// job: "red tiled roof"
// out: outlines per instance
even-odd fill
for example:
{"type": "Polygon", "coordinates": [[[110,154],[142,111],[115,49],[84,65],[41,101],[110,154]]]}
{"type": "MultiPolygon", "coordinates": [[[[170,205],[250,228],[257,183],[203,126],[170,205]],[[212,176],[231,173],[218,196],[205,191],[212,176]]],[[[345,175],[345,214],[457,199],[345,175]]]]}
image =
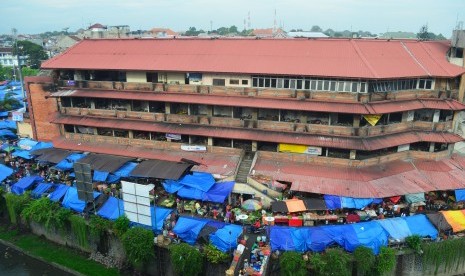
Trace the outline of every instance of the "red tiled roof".
{"type": "Polygon", "coordinates": [[[168,28],[153,28],[149,31],[153,34],[157,34],[161,32],[163,32],[167,34],[168,35],[174,36],[179,34],[168,28]]]}
{"type": "Polygon", "coordinates": [[[385,197],[440,190],[465,189],[465,168],[459,164],[465,164],[465,158],[461,156],[453,156],[452,158],[438,161],[431,161],[417,160],[412,162],[406,161],[397,161],[372,167],[358,168],[347,168],[331,166],[313,165],[287,161],[269,160],[258,158],[253,170],[256,175],[265,175],[271,177],[275,180],[279,180],[292,182],[291,190],[314,193],[344,196],[360,198],[385,197]]]}
{"type": "Polygon", "coordinates": [[[336,102],[311,100],[286,99],[231,96],[210,95],[182,93],[144,92],[107,91],[96,90],[76,90],[72,91],[60,91],[51,95],[55,97],[88,97],[117,99],[138,100],[168,102],[227,106],[242,107],[255,107],[320,112],[330,112],[336,110],[340,113],[359,114],[381,114],[426,108],[446,110],[465,110],[465,105],[454,100],[418,99],[412,100],[375,102],[363,104],[363,103],[336,102]]]}
{"type": "Polygon", "coordinates": [[[233,139],[295,144],[348,149],[365,150],[369,151],[417,142],[428,142],[451,143],[458,142],[463,140],[460,136],[450,133],[407,132],[366,138],[352,137],[329,136],[297,133],[295,132],[280,132],[256,129],[219,127],[189,124],[167,123],[161,123],[146,121],[127,119],[119,119],[92,117],[68,116],[64,115],[58,117],[52,121],[53,123],[79,125],[93,127],[98,127],[131,130],[148,131],[166,133],[203,136],[233,139]]]}
{"type": "Polygon", "coordinates": [[[101,28],[99,29],[105,28],[106,28],[106,27],[99,23],[97,23],[92,25],[87,29],[101,28]]]}
{"type": "Polygon", "coordinates": [[[72,47],[62,54],[42,63],[42,69],[89,69],[163,71],[235,73],[256,74],[313,76],[348,78],[381,79],[419,77],[454,77],[464,73],[465,69],[449,63],[445,57],[450,45],[440,41],[426,41],[329,39],[304,40],[297,39],[178,39],[112,39],[84,40],[72,47]]]}

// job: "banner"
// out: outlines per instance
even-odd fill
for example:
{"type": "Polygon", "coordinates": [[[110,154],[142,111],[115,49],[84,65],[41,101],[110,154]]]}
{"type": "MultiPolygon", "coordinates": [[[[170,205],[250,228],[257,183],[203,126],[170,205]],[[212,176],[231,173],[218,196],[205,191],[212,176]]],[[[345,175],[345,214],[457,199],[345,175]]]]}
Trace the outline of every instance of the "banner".
{"type": "Polygon", "coordinates": [[[17,121],[22,122],[23,120],[23,114],[25,113],[19,112],[12,112],[12,121],[17,121]]]}
{"type": "Polygon", "coordinates": [[[181,135],[179,134],[174,134],[166,133],[165,136],[167,139],[176,140],[181,140],[181,135]]]}
{"type": "Polygon", "coordinates": [[[278,148],[279,152],[301,153],[305,154],[314,155],[321,155],[322,153],[322,148],[320,147],[316,147],[303,145],[287,144],[279,144],[278,148]]]}
{"type": "Polygon", "coordinates": [[[188,151],[199,151],[204,152],[208,149],[207,148],[206,146],[198,145],[181,145],[181,150],[188,151]]]}
{"type": "Polygon", "coordinates": [[[124,211],[126,215],[130,221],[150,226],[152,226],[151,212],[150,207],[150,191],[155,187],[154,184],[139,184],[125,181],[121,181],[122,187],[122,192],[124,204],[124,211]]]}
{"type": "Polygon", "coordinates": [[[378,122],[381,119],[382,115],[363,115],[363,116],[368,123],[373,126],[375,126],[378,122]]]}

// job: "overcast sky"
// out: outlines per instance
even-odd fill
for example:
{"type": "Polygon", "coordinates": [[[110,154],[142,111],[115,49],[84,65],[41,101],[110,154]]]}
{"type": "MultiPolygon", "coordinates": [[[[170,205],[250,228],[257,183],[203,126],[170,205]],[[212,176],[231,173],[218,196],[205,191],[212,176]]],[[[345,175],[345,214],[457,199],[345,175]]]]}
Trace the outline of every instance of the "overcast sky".
{"type": "Polygon", "coordinates": [[[19,33],[31,34],[62,29],[68,26],[70,31],[88,27],[92,23],[100,23],[104,25],[129,25],[131,30],[148,29],[155,27],[167,27],[177,31],[185,30],[192,26],[206,30],[210,30],[210,21],[214,29],[223,26],[235,25],[242,30],[249,11],[252,28],[266,28],[273,27],[275,9],[278,26],[283,24],[285,30],[300,28],[306,30],[317,24],[324,29],[331,28],[335,30],[369,31],[373,33],[382,33],[388,31],[403,31],[418,32],[421,26],[427,23],[431,32],[449,37],[458,21],[465,21],[465,0],[233,0],[229,1],[217,0],[1,0],[0,33],[11,33],[11,28],[16,28],[19,33]]]}

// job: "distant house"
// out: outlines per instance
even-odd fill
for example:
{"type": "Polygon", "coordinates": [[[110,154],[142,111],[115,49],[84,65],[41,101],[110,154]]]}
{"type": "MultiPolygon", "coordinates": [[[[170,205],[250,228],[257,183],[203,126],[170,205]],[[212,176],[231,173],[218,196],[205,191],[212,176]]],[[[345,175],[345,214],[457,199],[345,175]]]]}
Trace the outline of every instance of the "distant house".
{"type": "Polygon", "coordinates": [[[325,34],[321,32],[300,31],[299,31],[294,31],[296,32],[288,32],[287,35],[288,37],[301,38],[325,38],[329,37],[325,34]]]}
{"type": "Polygon", "coordinates": [[[399,31],[397,32],[387,32],[383,34],[380,35],[380,38],[387,39],[417,39],[417,35],[415,33],[411,32],[405,32],[399,31]]]}
{"type": "Polygon", "coordinates": [[[251,34],[253,36],[263,38],[286,38],[287,36],[285,31],[279,28],[277,29],[271,28],[267,28],[265,29],[254,29],[251,34]]]}
{"type": "MultiPolygon", "coordinates": [[[[13,55],[13,48],[11,47],[0,47],[0,65],[3,66],[11,67],[19,65],[18,64],[18,60],[17,56],[13,55]]],[[[22,66],[26,64],[26,56],[22,56],[19,58],[22,66]]]]}
{"type": "Polygon", "coordinates": [[[52,50],[54,54],[62,52],[75,44],[81,40],[80,38],[74,35],[63,35],[58,39],[56,43],[52,48],[52,50]]]}
{"type": "Polygon", "coordinates": [[[168,28],[153,28],[148,32],[154,37],[173,37],[178,35],[178,33],[168,28]]]}
{"type": "Polygon", "coordinates": [[[117,38],[128,37],[130,32],[130,28],[128,25],[110,26],[105,26],[99,23],[97,23],[92,25],[86,30],[85,30],[81,33],[81,37],[86,38],[117,38]]]}

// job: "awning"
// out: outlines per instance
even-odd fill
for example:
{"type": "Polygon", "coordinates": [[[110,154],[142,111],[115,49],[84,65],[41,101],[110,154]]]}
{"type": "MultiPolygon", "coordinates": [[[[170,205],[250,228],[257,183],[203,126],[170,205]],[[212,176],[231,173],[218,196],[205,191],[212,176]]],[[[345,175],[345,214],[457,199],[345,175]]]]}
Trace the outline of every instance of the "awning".
{"type": "Polygon", "coordinates": [[[44,179],[38,176],[30,176],[28,177],[24,177],[20,179],[12,186],[11,190],[13,194],[20,195],[22,194],[28,189],[35,183],[39,182],[43,180],[44,179]]]}
{"type": "Polygon", "coordinates": [[[131,173],[132,176],[141,177],[149,177],[163,179],[177,180],[190,170],[194,165],[183,163],[175,162],[160,160],[147,160],[140,163],[134,169],[131,173]]]}
{"type": "Polygon", "coordinates": [[[296,199],[292,199],[283,201],[275,201],[271,203],[273,213],[274,212],[285,213],[300,212],[310,210],[326,210],[327,208],[324,199],[316,198],[308,198],[303,200],[296,199]]]}
{"type": "Polygon", "coordinates": [[[14,171],[13,169],[9,167],[2,164],[0,164],[0,182],[1,182],[13,173],[14,171]]]}
{"type": "Polygon", "coordinates": [[[54,163],[58,163],[72,153],[71,151],[61,149],[53,148],[47,148],[43,149],[35,150],[31,151],[31,154],[37,156],[35,159],[38,161],[54,163]]]}
{"type": "Polygon", "coordinates": [[[92,170],[112,173],[119,169],[124,164],[134,159],[132,158],[119,156],[102,154],[91,153],[79,160],[79,163],[88,164],[90,165],[92,170]]]}
{"type": "Polygon", "coordinates": [[[432,213],[430,214],[426,214],[426,215],[431,223],[440,231],[444,231],[443,232],[447,231],[452,230],[452,226],[448,223],[446,219],[442,213],[432,213]]]}
{"type": "Polygon", "coordinates": [[[326,210],[327,208],[324,199],[318,198],[305,198],[307,199],[303,199],[303,201],[308,211],[309,210],[326,210]]]}

